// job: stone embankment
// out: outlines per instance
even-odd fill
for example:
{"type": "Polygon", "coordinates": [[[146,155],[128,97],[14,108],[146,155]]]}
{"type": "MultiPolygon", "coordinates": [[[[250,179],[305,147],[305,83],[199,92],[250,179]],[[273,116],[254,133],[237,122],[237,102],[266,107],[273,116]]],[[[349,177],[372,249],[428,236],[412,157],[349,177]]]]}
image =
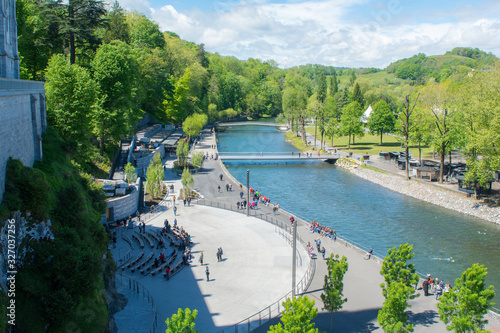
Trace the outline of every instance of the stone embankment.
{"type": "Polygon", "coordinates": [[[355,175],[396,192],[440,206],[452,210],[499,224],[500,224],[500,207],[490,207],[486,204],[473,199],[464,197],[443,189],[439,189],[421,182],[413,180],[408,181],[403,178],[393,175],[358,167],[353,160],[342,159],[337,162],[338,166],[345,168],[355,175]]]}

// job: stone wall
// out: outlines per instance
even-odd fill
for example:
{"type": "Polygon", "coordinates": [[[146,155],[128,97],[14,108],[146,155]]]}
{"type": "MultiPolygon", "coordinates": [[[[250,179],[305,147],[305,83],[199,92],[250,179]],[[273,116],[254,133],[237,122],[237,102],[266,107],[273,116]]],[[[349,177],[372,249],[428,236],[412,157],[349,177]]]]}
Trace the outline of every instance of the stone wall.
{"type": "Polygon", "coordinates": [[[161,155],[162,160],[165,155],[165,149],[163,144],[160,144],[154,151],[146,156],[143,157],[136,160],[136,171],[139,177],[145,177],[147,168],[148,168],[150,162],[156,152],[157,152],[161,155]]]}
{"type": "Polygon", "coordinates": [[[46,116],[45,93],[43,82],[8,79],[4,79],[0,78],[0,191],[0,201],[2,200],[5,187],[6,166],[9,157],[20,160],[26,166],[32,167],[34,162],[42,159],[42,135],[45,131],[47,125],[46,116]]]}
{"type": "Polygon", "coordinates": [[[0,17],[0,77],[3,78],[19,79],[20,75],[19,66],[19,61],[17,39],[16,5],[14,0],[5,0],[0,2],[0,13],[2,14],[0,17]]]}
{"type": "MultiPolygon", "coordinates": [[[[132,188],[132,192],[128,195],[107,201],[107,209],[113,208],[113,218],[109,222],[113,222],[119,220],[128,218],[128,216],[132,215],[137,212],[139,201],[139,197],[140,187],[142,184],[139,177],[134,184],[129,184],[132,188]]],[[[106,218],[103,219],[106,220],[106,218]]]]}

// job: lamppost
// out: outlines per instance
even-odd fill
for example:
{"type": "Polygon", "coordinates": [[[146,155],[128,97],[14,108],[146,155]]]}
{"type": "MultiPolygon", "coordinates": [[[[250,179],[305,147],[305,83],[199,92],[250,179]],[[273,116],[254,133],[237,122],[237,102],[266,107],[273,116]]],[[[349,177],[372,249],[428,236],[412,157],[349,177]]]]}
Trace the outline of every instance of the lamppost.
{"type": "Polygon", "coordinates": [[[297,260],[296,256],[297,242],[297,221],[294,219],[292,223],[293,233],[293,241],[292,252],[293,250],[292,259],[292,301],[295,297],[296,291],[296,268],[297,260]]]}
{"type": "Polygon", "coordinates": [[[247,188],[247,216],[249,216],[250,202],[249,200],[250,196],[249,178],[249,169],[247,169],[247,186],[246,184],[247,188]]]}

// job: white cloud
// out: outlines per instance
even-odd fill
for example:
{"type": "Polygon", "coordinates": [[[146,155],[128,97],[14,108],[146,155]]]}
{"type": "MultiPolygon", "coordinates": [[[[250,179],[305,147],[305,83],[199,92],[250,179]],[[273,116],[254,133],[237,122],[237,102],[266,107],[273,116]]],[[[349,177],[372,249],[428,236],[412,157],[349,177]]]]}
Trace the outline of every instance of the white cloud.
{"type": "MultiPolygon", "coordinates": [[[[149,17],[151,14],[153,10],[149,1],[145,0],[120,0],[119,2],[120,6],[127,10],[140,12],[149,17]]],[[[111,3],[114,1],[110,1],[111,3]]]]}
{"type": "Polygon", "coordinates": [[[222,55],[233,55],[240,59],[257,58],[264,60],[275,59],[281,66],[286,67],[309,63],[318,63],[328,65],[362,67],[384,67],[394,60],[422,52],[428,55],[439,54],[458,46],[470,46],[500,54],[500,46],[495,43],[500,32],[500,20],[493,18],[478,18],[478,14],[472,13],[467,20],[444,23],[421,23],[411,24],[392,19],[387,21],[373,19],[361,22],[353,22],[351,9],[353,4],[362,4],[364,0],[352,1],[348,3],[342,0],[326,1],[317,0],[284,4],[269,4],[262,1],[231,3],[223,9],[209,14],[197,10],[180,13],[170,4],[152,12],[151,17],[159,23],[162,29],[176,32],[184,39],[198,43],[204,43],[208,51],[217,52],[222,55]]]}

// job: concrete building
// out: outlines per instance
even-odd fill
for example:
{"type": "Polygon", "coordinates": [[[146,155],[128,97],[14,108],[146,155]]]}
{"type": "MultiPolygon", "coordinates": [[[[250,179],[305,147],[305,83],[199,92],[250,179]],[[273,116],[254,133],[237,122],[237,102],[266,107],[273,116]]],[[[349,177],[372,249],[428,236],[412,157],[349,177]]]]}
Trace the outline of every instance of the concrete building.
{"type": "Polygon", "coordinates": [[[17,44],[17,30],[15,0],[0,1],[0,127],[0,201],[2,200],[5,188],[6,164],[10,157],[21,160],[24,165],[32,167],[35,161],[42,159],[42,135],[47,127],[46,112],[45,92],[43,82],[20,80],[19,60],[17,44]]]}

